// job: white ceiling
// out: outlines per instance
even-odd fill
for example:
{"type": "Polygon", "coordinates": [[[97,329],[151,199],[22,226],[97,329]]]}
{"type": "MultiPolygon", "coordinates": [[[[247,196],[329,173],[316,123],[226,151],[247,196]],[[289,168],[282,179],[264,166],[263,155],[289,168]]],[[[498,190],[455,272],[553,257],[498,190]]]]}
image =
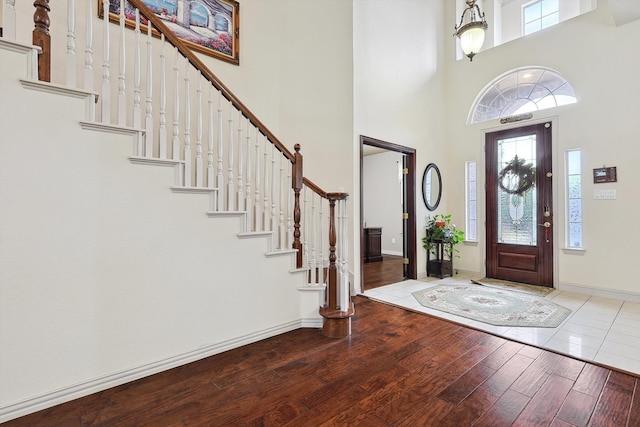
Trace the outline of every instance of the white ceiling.
{"type": "Polygon", "coordinates": [[[636,0],[608,0],[609,6],[615,22],[617,26],[623,25],[630,22],[640,19],[640,1],[636,0]]]}

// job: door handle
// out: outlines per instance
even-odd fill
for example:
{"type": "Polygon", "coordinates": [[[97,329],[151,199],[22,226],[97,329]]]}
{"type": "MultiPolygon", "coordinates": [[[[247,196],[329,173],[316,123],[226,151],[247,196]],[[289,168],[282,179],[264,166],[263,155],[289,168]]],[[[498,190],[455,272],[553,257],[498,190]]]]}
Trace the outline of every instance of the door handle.
{"type": "Polygon", "coordinates": [[[545,242],[549,243],[549,232],[551,225],[552,224],[548,221],[547,221],[542,224],[537,224],[540,226],[545,227],[545,242]]]}

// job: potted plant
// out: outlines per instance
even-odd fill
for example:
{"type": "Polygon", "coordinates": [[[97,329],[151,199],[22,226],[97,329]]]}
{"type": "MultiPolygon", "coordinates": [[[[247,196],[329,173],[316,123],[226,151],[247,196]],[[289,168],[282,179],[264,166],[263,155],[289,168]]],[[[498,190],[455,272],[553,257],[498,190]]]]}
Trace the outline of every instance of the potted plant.
{"type": "Polygon", "coordinates": [[[451,223],[451,214],[438,214],[431,217],[429,217],[425,226],[425,236],[422,238],[423,246],[427,251],[427,274],[430,275],[433,273],[442,278],[444,274],[452,275],[453,271],[453,257],[457,250],[454,246],[464,240],[464,231],[457,229],[455,225],[451,223]],[[432,254],[435,259],[430,259],[432,254]],[[448,259],[444,259],[445,253],[448,259]]]}

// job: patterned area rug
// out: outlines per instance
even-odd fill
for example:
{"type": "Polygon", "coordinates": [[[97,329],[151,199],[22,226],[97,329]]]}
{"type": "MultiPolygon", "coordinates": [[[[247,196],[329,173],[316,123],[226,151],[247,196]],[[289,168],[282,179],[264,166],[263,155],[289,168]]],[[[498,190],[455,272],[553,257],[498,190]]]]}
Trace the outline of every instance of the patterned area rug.
{"type": "Polygon", "coordinates": [[[554,288],[526,284],[498,279],[488,278],[486,277],[481,279],[472,279],[471,282],[479,285],[518,292],[520,292],[542,296],[546,296],[555,290],[554,288]]]}
{"type": "Polygon", "coordinates": [[[557,327],[571,313],[569,309],[537,296],[480,286],[460,284],[461,285],[440,285],[415,292],[412,294],[422,306],[431,308],[485,323],[498,326],[539,327],[557,327]]]}

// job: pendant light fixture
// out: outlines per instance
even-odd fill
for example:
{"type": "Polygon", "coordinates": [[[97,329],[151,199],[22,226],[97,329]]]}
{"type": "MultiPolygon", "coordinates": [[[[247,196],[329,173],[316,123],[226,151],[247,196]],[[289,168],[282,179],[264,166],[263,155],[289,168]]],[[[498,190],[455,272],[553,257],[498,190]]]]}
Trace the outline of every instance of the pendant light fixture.
{"type": "Polygon", "coordinates": [[[484,41],[485,33],[488,27],[484,14],[480,10],[475,0],[466,0],[467,6],[463,12],[459,24],[455,28],[456,31],[454,35],[459,38],[461,47],[464,53],[471,61],[475,55],[480,49],[484,41]],[[465,21],[465,16],[468,19],[465,21]]]}

